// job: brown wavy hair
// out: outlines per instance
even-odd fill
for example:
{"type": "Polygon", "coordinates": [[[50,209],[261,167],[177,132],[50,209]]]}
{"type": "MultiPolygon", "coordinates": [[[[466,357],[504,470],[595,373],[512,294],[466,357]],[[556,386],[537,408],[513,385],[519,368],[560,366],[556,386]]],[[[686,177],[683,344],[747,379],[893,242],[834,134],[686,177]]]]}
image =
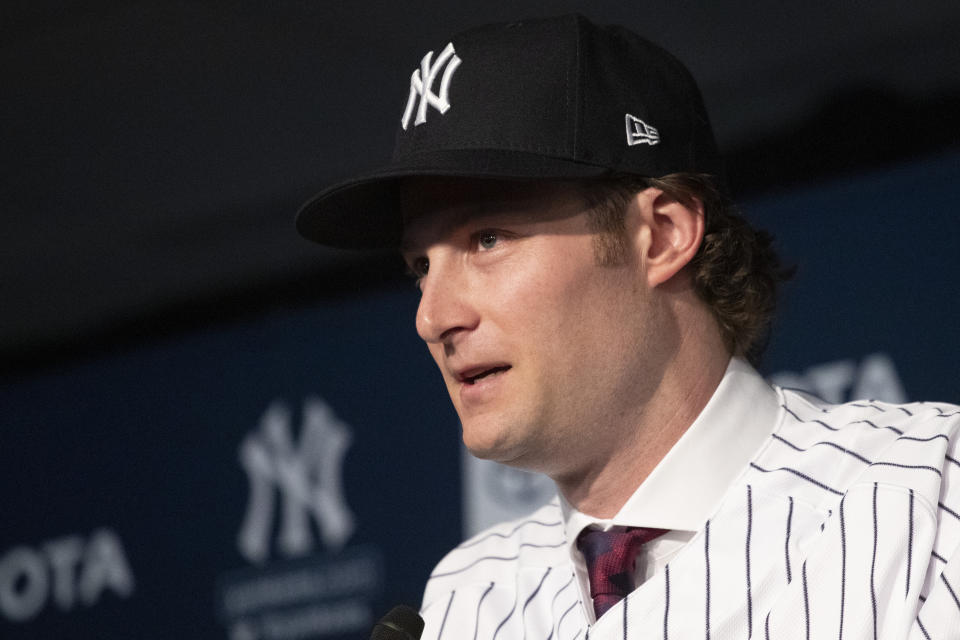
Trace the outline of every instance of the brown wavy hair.
{"type": "Polygon", "coordinates": [[[658,178],[650,178],[628,175],[592,180],[584,185],[590,208],[590,225],[596,236],[597,259],[600,264],[622,264],[626,254],[624,215],[630,199],[638,192],[650,187],[657,188],[685,206],[695,209],[698,201],[703,204],[705,219],[704,239],[688,267],[695,292],[712,311],[727,347],[731,353],[743,355],[756,365],[766,346],[775,309],[778,285],[792,276],[794,270],[783,266],[773,246],[773,237],[767,232],[753,228],[725,195],[711,176],[703,174],[677,173],[658,178]]]}

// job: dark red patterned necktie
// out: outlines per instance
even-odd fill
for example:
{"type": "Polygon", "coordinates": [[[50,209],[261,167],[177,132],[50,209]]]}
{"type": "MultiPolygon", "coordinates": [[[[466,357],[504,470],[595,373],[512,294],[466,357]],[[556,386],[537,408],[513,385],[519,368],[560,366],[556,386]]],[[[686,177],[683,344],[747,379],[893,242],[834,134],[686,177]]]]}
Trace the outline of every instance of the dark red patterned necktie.
{"type": "Polygon", "coordinates": [[[585,557],[590,585],[590,592],[597,620],[636,587],[634,578],[636,558],[643,544],[663,534],[667,530],[643,528],[628,528],[619,530],[603,531],[586,529],[577,537],[577,547],[585,557]]]}

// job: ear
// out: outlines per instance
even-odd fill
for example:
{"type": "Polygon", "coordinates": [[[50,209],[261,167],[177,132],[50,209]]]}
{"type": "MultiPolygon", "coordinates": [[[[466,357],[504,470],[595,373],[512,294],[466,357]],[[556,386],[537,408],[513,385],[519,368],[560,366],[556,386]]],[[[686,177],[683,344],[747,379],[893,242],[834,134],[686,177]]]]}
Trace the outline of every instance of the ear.
{"type": "Polygon", "coordinates": [[[649,188],[636,194],[641,226],[647,230],[638,235],[647,284],[652,288],[669,281],[691,261],[701,244],[704,234],[704,214],[702,202],[695,199],[692,207],[685,205],[657,188],[649,188]]]}

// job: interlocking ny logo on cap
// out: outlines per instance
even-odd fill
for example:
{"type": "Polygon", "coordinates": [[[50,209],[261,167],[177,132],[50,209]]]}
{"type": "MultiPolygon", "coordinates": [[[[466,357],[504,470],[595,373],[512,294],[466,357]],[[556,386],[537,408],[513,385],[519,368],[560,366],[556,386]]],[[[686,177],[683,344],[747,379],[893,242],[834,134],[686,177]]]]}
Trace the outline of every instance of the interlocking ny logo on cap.
{"type": "Polygon", "coordinates": [[[418,97],[420,98],[414,125],[417,126],[426,122],[427,116],[427,106],[432,105],[443,115],[450,107],[448,96],[450,81],[462,60],[456,55],[452,41],[444,49],[434,62],[432,61],[433,51],[429,51],[422,59],[420,68],[415,70],[411,76],[409,96],[402,120],[402,129],[407,130],[418,97]],[[439,95],[433,92],[433,85],[441,69],[443,69],[439,95]]]}
{"type": "Polygon", "coordinates": [[[648,144],[652,146],[659,143],[660,139],[658,130],[639,119],[629,114],[626,114],[626,128],[627,142],[628,146],[634,146],[640,144],[648,144]]]}

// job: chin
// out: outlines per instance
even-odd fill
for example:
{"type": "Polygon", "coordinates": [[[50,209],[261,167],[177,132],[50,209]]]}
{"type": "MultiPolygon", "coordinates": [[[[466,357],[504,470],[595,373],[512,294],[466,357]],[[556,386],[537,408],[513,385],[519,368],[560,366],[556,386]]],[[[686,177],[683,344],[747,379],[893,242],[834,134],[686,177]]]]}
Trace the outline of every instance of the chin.
{"type": "Polygon", "coordinates": [[[486,441],[480,442],[471,440],[464,436],[464,443],[468,451],[476,458],[528,471],[543,472],[542,465],[538,463],[538,456],[530,455],[531,451],[520,442],[490,442],[486,441]]]}
{"type": "Polygon", "coordinates": [[[502,448],[495,444],[483,442],[478,442],[468,438],[464,434],[463,442],[468,451],[476,458],[498,462],[502,462],[503,457],[502,448]]]}
{"type": "Polygon", "coordinates": [[[502,463],[508,463],[512,459],[516,457],[511,450],[516,446],[506,441],[503,432],[497,429],[485,429],[474,425],[470,426],[464,425],[463,430],[463,443],[470,453],[477,458],[502,463]]]}

